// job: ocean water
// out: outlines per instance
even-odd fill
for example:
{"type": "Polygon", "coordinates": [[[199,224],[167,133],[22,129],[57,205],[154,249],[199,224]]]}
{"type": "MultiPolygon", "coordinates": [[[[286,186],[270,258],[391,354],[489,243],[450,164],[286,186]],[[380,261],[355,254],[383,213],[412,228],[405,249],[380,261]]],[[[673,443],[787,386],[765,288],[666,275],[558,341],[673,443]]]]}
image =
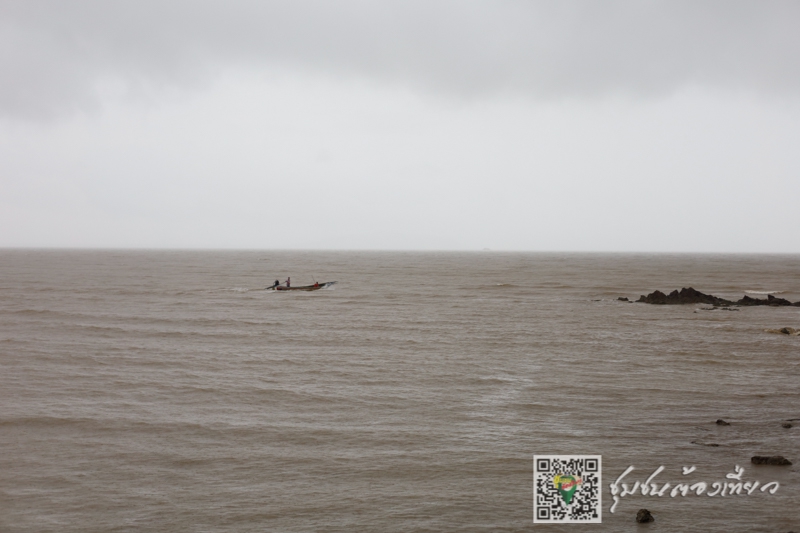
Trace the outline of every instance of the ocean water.
{"type": "Polygon", "coordinates": [[[0,261],[0,532],[238,531],[611,531],[786,532],[800,527],[800,419],[787,429],[781,423],[800,416],[800,338],[766,333],[765,328],[800,327],[800,307],[703,310],[708,306],[656,306],[619,302],[617,298],[689,287],[727,298],[773,293],[800,301],[800,256],[646,255],[467,253],[208,251],[71,251],[3,250],[0,261]],[[603,524],[590,525],[533,525],[533,454],[600,454],[603,461],[603,524]],[[660,465],[659,482],[722,482],[737,464],[746,469],[742,480],[779,481],[778,492],[731,496],[623,497],[612,514],[609,484],[630,465],[636,469],[628,479],[643,481],[660,465]],[[295,285],[337,280],[335,288],[313,292],[276,293],[260,289],[290,275],[295,285]],[[784,455],[795,464],[783,467],[750,465],[752,455],[784,455]],[[641,527],[633,519],[640,508],[650,509],[657,521],[641,527]],[[683,466],[696,466],[694,473],[682,476],[683,466]]]}

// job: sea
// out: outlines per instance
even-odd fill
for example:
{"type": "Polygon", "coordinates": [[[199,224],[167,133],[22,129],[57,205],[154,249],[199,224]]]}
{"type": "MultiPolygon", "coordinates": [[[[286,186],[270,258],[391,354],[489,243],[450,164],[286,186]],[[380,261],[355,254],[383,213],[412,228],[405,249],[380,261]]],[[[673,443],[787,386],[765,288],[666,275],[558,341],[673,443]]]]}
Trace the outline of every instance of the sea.
{"type": "Polygon", "coordinates": [[[618,300],[687,287],[730,299],[770,295],[800,301],[800,255],[597,254],[469,252],[58,250],[0,249],[0,530],[4,532],[517,532],[521,531],[690,532],[789,532],[800,528],[800,337],[766,332],[769,328],[800,327],[800,307],[711,308],[708,304],[659,306],[618,300]],[[581,500],[600,499],[601,524],[534,523],[534,460],[534,456],[601,456],[599,489],[581,500]],[[313,292],[276,292],[263,289],[290,276],[294,286],[335,280],[333,287],[313,292]],[[636,483],[694,485],[688,493],[643,494],[636,483]],[[750,457],[781,455],[793,466],[753,465],[750,457]],[[637,525],[638,510],[648,509],[656,521],[637,525]]]}

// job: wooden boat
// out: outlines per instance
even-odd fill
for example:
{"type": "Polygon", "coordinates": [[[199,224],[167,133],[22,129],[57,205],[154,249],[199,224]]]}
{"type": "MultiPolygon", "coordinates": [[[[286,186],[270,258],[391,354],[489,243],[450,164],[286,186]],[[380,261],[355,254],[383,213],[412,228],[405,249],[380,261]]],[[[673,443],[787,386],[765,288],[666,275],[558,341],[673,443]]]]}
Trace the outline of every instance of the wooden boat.
{"type": "Polygon", "coordinates": [[[283,285],[274,285],[270,287],[265,288],[265,290],[286,291],[313,291],[318,290],[329,287],[338,282],[333,281],[331,282],[320,283],[316,285],[299,286],[295,287],[296,286],[287,287],[283,285]]]}

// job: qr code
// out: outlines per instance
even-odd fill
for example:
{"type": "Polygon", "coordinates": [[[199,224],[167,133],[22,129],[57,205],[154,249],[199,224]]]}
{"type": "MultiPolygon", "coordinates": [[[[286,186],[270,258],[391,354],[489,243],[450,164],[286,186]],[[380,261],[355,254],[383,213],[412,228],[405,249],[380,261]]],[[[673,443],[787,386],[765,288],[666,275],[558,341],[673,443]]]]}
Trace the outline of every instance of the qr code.
{"type": "Polygon", "coordinates": [[[597,455],[577,456],[543,455],[534,455],[534,523],[602,523],[601,483],[601,456],[597,455]]]}

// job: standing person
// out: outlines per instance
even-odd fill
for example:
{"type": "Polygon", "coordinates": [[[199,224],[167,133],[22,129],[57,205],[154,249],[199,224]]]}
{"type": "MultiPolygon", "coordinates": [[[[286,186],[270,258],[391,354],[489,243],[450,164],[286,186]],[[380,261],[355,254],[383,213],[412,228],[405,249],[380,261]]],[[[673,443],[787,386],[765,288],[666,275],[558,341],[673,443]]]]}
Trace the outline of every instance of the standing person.
{"type": "Polygon", "coordinates": [[[290,277],[288,277],[287,276],[286,285],[287,288],[290,287],[290,277]]]}

